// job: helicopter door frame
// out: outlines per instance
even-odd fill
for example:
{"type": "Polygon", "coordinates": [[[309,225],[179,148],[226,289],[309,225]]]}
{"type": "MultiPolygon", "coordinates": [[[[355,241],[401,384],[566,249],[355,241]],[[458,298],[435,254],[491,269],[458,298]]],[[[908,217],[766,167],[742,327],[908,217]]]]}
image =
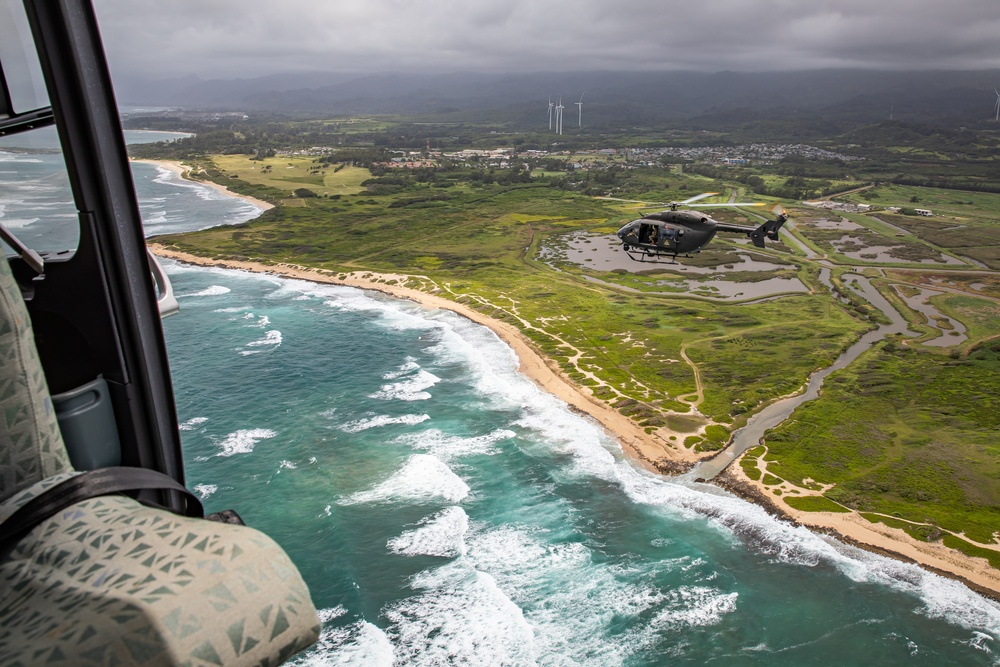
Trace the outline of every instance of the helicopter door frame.
{"type": "MultiPolygon", "coordinates": [[[[47,253],[43,276],[15,257],[10,260],[32,318],[49,387],[61,387],[95,371],[108,382],[122,453],[121,464],[157,470],[184,484],[183,464],[172,386],[154,284],[151,279],[141,219],[111,80],[91,0],[24,0],[24,7],[43,74],[79,218],[81,240],[75,252],[47,253]]],[[[156,498],[162,505],[178,510],[184,505],[179,495],[169,492],[156,498]]]]}

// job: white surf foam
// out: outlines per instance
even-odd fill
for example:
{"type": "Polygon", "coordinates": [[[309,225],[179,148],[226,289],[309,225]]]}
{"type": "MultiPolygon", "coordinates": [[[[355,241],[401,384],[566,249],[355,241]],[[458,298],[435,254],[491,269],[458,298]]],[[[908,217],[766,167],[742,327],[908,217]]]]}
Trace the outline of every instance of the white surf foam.
{"type": "Polygon", "coordinates": [[[157,166],[158,176],[153,179],[158,184],[190,189],[195,192],[196,196],[205,201],[218,200],[227,196],[218,192],[212,188],[183,178],[175,172],[162,166],[157,166]]]}
{"type": "Polygon", "coordinates": [[[421,591],[420,595],[400,601],[385,610],[384,615],[392,624],[387,632],[395,647],[397,664],[419,667],[446,665],[536,665],[536,651],[532,629],[517,606],[499,589],[491,576],[459,565],[447,565],[434,570],[422,572],[413,577],[412,586],[421,591]]]}
{"type": "Polygon", "coordinates": [[[420,522],[417,528],[405,532],[387,543],[388,549],[393,553],[406,556],[426,555],[430,556],[451,557],[464,555],[466,551],[464,537],[469,527],[468,517],[462,507],[450,507],[437,514],[420,522]]]}
{"type": "Polygon", "coordinates": [[[382,386],[379,391],[369,395],[369,398],[385,400],[395,400],[410,401],[427,400],[433,397],[426,390],[440,382],[440,378],[424,370],[419,370],[414,374],[397,382],[389,383],[382,386]]]}
{"type": "Polygon", "coordinates": [[[377,324],[391,330],[400,331],[418,330],[425,331],[438,329],[439,325],[427,318],[428,312],[419,306],[386,297],[377,293],[354,288],[342,288],[324,293],[326,298],[325,305],[347,312],[366,312],[378,315],[377,324]]]}
{"type": "Polygon", "coordinates": [[[178,426],[179,431],[192,431],[202,424],[208,421],[208,417],[196,417],[186,421],[178,426]]]}
{"type": "Polygon", "coordinates": [[[261,429],[243,429],[227,435],[223,440],[218,443],[221,450],[216,456],[227,457],[239,454],[251,453],[258,442],[275,437],[278,433],[269,429],[261,429]]]}
{"type": "Polygon", "coordinates": [[[30,164],[43,163],[43,160],[35,158],[28,158],[20,157],[16,154],[12,153],[2,153],[0,156],[0,162],[20,164],[30,164]]]}
{"type": "Polygon", "coordinates": [[[193,487],[193,489],[199,496],[203,500],[214,494],[218,489],[218,485],[208,484],[198,484],[193,487]]]}
{"type": "Polygon", "coordinates": [[[597,425],[570,412],[563,403],[549,396],[545,396],[523,411],[517,425],[532,432],[534,441],[542,442],[553,451],[570,457],[571,465],[564,468],[562,472],[578,476],[589,476],[616,482],[616,457],[606,446],[612,443],[597,425]]]}
{"type": "Polygon", "coordinates": [[[468,496],[471,488],[444,463],[435,457],[423,454],[417,454],[409,458],[401,469],[387,479],[368,491],[358,492],[339,501],[343,505],[363,503],[380,503],[400,500],[409,501],[421,501],[442,499],[454,503],[460,502],[468,496]]]}
{"type": "Polygon", "coordinates": [[[396,663],[392,645],[388,637],[377,627],[365,621],[359,621],[345,625],[334,625],[335,621],[346,614],[346,610],[341,606],[331,609],[322,609],[317,612],[324,627],[317,642],[308,650],[296,656],[286,663],[291,667],[325,667],[340,666],[391,667],[396,663]]]}
{"type": "Polygon", "coordinates": [[[386,380],[393,380],[408,374],[420,368],[420,367],[412,357],[408,357],[405,363],[401,365],[394,371],[383,374],[382,378],[386,380]]]}
{"type": "Polygon", "coordinates": [[[246,343],[243,349],[236,348],[242,356],[246,356],[276,349],[280,346],[283,340],[282,333],[278,330],[267,330],[263,337],[257,340],[246,343]],[[247,349],[245,348],[257,348],[266,346],[271,346],[269,350],[247,349]]]}
{"type": "Polygon", "coordinates": [[[37,217],[31,218],[11,218],[0,215],[0,217],[3,217],[4,226],[12,229],[23,228],[32,225],[41,219],[37,217]]]}
{"type": "Polygon", "coordinates": [[[977,631],[985,631],[1000,640],[1000,604],[978,595],[959,582],[939,576],[916,566],[867,552],[819,535],[771,516],[761,507],[723,493],[709,492],[663,479],[637,469],[627,461],[620,459],[598,476],[604,479],[615,480],[633,502],[657,507],[675,516],[691,519],[704,519],[756,552],[767,555],[775,561],[811,567],[823,562],[829,563],[854,581],[881,584],[910,594],[922,601],[921,611],[929,617],[942,619],[955,625],[977,631]]]}
{"type": "Polygon", "coordinates": [[[231,288],[219,285],[213,285],[205,289],[197,292],[180,295],[177,296],[182,297],[196,297],[217,296],[227,294],[231,292],[231,288]]]}
{"type": "Polygon", "coordinates": [[[437,429],[431,429],[421,432],[404,434],[394,441],[414,448],[423,450],[446,462],[458,457],[476,455],[491,454],[496,451],[496,444],[517,435],[512,431],[507,429],[498,429],[485,435],[466,437],[447,434],[437,429]]]}
{"type": "Polygon", "coordinates": [[[439,341],[423,351],[434,355],[440,364],[454,364],[465,370],[468,380],[474,388],[478,397],[492,406],[505,409],[515,409],[523,406],[536,405],[541,401],[556,401],[553,397],[540,391],[529,379],[517,372],[518,360],[514,351],[491,330],[449,311],[436,311],[429,315],[439,326],[439,341]]]}
{"type": "MultiPolygon", "coordinates": [[[[631,656],[656,643],[659,631],[650,621],[642,620],[664,605],[666,594],[647,582],[661,564],[654,563],[639,571],[624,571],[621,567],[594,560],[587,546],[578,542],[552,543],[553,535],[547,531],[511,526],[489,529],[473,528],[467,536],[468,551],[466,556],[458,561],[492,576],[501,590],[523,610],[524,617],[532,627],[539,656],[559,656],[568,664],[623,664],[631,656]],[[635,628],[625,635],[615,634],[612,629],[619,618],[635,619],[635,628]]],[[[716,595],[727,594],[717,590],[716,595]]]]}
{"type": "MultiPolygon", "coordinates": [[[[412,425],[419,424],[431,418],[427,414],[411,415],[393,416],[380,415],[361,419],[349,422],[340,427],[341,430],[348,433],[356,433],[370,429],[393,424],[412,425]]],[[[332,411],[327,411],[331,413],[327,416],[332,416],[332,411]]]]}
{"type": "Polygon", "coordinates": [[[249,347],[253,347],[267,345],[280,345],[283,339],[282,334],[279,330],[267,330],[265,334],[264,338],[246,344],[249,347]]]}
{"type": "Polygon", "coordinates": [[[716,625],[721,621],[723,616],[735,611],[738,597],[738,592],[720,594],[718,590],[702,586],[683,586],[667,593],[664,601],[665,607],[656,613],[651,625],[655,629],[665,632],[681,632],[689,628],[716,625]]]}

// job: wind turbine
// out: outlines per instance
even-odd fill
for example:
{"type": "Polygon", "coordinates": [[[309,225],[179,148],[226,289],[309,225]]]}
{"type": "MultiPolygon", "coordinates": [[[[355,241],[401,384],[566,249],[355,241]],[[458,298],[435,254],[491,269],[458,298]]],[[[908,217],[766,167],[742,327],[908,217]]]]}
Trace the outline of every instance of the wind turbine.
{"type": "Polygon", "coordinates": [[[582,100],[585,94],[585,90],[580,99],[577,103],[575,103],[578,107],[578,127],[582,127],[582,100]]]}
{"type": "Polygon", "coordinates": [[[553,121],[553,108],[554,106],[551,100],[551,96],[549,96],[548,108],[548,112],[549,130],[552,131],[553,121]]]}
{"type": "Polygon", "coordinates": [[[1000,123],[1000,91],[995,87],[995,93],[997,94],[996,111],[996,116],[995,120],[1000,123]]]}
{"type": "Polygon", "coordinates": [[[556,131],[560,136],[563,132],[563,109],[565,108],[561,103],[561,96],[556,107],[556,131]]]}

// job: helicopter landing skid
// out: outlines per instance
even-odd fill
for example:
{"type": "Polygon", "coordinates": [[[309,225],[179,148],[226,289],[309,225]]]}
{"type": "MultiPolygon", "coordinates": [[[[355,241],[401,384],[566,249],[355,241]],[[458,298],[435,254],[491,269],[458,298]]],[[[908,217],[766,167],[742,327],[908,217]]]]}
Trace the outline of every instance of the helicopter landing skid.
{"type": "Polygon", "coordinates": [[[645,251],[637,252],[630,249],[623,249],[627,256],[634,261],[646,263],[673,264],[679,264],[676,260],[677,255],[668,254],[645,251]],[[669,261],[659,259],[662,257],[670,257],[669,261]]]}

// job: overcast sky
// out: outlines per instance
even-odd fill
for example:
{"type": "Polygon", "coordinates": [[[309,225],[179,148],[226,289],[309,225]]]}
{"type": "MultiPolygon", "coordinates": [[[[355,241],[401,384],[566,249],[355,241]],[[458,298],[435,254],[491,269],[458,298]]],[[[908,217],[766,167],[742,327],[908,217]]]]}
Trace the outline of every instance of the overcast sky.
{"type": "Polygon", "coordinates": [[[395,71],[538,71],[674,69],[759,71],[840,67],[891,69],[1000,69],[1000,0],[623,0],[94,0],[113,73],[117,75],[244,77],[303,70],[350,72],[395,71]]]}

